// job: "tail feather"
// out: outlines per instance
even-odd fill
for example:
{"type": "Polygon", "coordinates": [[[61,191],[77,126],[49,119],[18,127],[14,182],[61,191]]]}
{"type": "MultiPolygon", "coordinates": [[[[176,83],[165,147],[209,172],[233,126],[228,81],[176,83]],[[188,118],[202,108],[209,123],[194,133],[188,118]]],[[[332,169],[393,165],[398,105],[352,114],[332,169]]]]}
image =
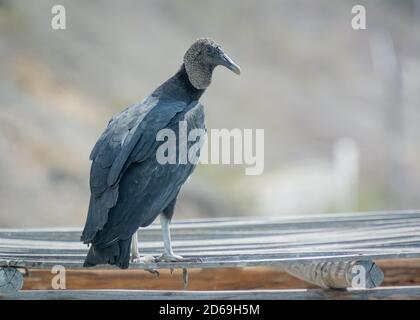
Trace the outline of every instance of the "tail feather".
{"type": "Polygon", "coordinates": [[[92,267],[99,264],[104,264],[117,265],[119,268],[124,269],[128,268],[129,264],[130,254],[130,250],[131,238],[125,240],[119,240],[115,243],[109,246],[104,248],[100,248],[92,244],[87,255],[83,267],[92,267]]]}
{"type": "Polygon", "coordinates": [[[115,204],[117,200],[118,196],[118,187],[114,187],[106,191],[101,195],[97,197],[91,194],[88,211],[87,217],[83,231],[81,236],[81,240],[86,244],[92,242],[98,232],[103,229],[105,225],[108,220],[108,215],[110,210],[115,204]]]}

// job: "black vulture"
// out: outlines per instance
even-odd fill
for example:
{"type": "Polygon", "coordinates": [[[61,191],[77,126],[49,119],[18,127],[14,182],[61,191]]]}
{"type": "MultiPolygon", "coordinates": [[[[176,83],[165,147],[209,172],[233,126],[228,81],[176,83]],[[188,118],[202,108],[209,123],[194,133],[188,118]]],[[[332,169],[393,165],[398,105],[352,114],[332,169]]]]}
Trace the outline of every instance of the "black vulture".
{"type": "Polygon", "coordinates": [[[182,65],[176,74],[166,81],[141,102],[128,107],[110,120],[107,127],[96,143],[90,155],[92,161],[90,175],[90,202],[85,226],[80,240],[91,245],[84,264],[85,267],[101,264],[112,264],[124,269],[129,266],[131,250],[133,260],[139,260],[137,245],[137,229],[150,225],[160,214],[164,246],[164,253],[160,258],[166,261],[179,261],[183,258],[174,254],[171,245],[169,227],[180,188],[194,170],[195,163],[161,164],[156,158],[157,149],[163,142],[156,139],[157,133],[162,129],[171,129],[178,135],[178,123],[186,120],[188,131],[195,128],[205,129],[203,107],[198,100],[211,82],[213,70],[219,64],[240,75],[240,68],[228,56],[218,44],[209,39],[198,39],[185,53],[182,65]]]}

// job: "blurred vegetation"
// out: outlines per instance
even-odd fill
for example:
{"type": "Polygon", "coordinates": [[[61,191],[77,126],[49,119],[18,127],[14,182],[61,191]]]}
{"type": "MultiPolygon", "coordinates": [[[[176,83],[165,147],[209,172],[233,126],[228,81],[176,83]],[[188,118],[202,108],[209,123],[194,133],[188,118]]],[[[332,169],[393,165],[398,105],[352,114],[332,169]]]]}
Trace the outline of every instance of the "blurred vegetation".
{"type": "Polygon", "coordinates": [[[315,213],[319,211],[402,209],[420,207],[420,148],[418,141],[420,134],[420,77],[419,0],[395,1],[342,1],[316,0],[171,1],[85,1],[63,0],[67,15],[67,31],[53,31],[50,26],[52,1],[0,0],[0,172],[0,227],[80,225],[84,222],[89,195],[88,184],[90,150],[111,116],[128,105],[141,100],[176,71],[188,46],[198,37],[208,36],[218,41],[242,68],[243,72],[239,78],[222,69],[216,70],[212,86],[203,96],[208,128],[265,128],[265,171],[261,177],[244,176],[244,166],[200,166],[185,187],[180,200],[176,218],[212,215],[226,216],[239,215],[315,213]],[[394,43],[401,79],[401,99],[391,100],[398,94],[376,73],[372,46],[379,32],[389,34],[394,43]],[[337,141],[346,136],[357,144],[359,160],[347,166],[352,173],[337,181],[335,168],[340,165],[333,152],[337,141]],[[361,3],[367,6],[368,30],[356,31],[351,28],[351,6],[361,3]],[[402,118],[400,129],[395,129],[388,118],[391,109],[402,118]],[[353,202],[346,206],[334,205],[345,194],[352,196],[353,202]],[[404,177],[395,192],[395,175],[404,177]],[[400,164],[396,171],[389,152],[400,164]],[[398,139],[390,140],[389,133],[396,132],[398,139]]]}

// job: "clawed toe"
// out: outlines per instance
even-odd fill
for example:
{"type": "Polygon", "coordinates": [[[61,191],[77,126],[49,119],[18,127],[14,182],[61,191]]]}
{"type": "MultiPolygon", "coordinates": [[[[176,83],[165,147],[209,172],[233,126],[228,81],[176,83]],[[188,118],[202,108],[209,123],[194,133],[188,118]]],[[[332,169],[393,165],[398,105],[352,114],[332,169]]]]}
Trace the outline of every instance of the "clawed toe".
{"type": "Polygon", "coordinates": [[[146,264],[153,263],[156,261],[155,257],[154,257],[151,255],[148,255],[144,256],[141,257],[139,256],[132,257],[131,260],[132,263],[142,263],[146,264]]]}
{"type": "Polygon", "coordinates": [[[139,257],[131,257],[130,260],[131,263],[140,263],[140,259],[142,258],[139,257]]]}
{"type": "MultiPolygon", "coordinates": [[[[155,263],[156,261],[156,259],[152,256],[151,255],[147,255],[142,257],[138,256],[131,257],[131,262],[135,264],[146,264],[155,263]]],[[[144,270],[149,272],[158,277],[160,276],[159,272],[155,269],[145,268],[144,270]]]]}
{"type": "Polygon", "coordinates": [[[163,254],[156,260],[159,262],[180,262],[185,260],[182,256],[171,254],[163,254]]]}

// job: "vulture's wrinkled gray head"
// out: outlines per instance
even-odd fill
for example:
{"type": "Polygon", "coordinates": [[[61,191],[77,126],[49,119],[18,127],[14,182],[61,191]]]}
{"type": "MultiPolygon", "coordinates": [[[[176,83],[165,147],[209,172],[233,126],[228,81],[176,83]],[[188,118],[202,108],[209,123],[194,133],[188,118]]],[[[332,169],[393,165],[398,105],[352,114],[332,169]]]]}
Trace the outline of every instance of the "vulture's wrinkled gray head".
{"type": "Polygon", "coordinates": [[[213,71],[216,66],[221,65],[226,67],[239,75],[240,73],[240,67],[232,61],[232,60],[223,50],[220,45],[209,39],[204,38],[196,41],[187,51],[184,56],[184,64],[190,81],[193,86],[198,89],[205,89],[210,85],[213,71]]]}

